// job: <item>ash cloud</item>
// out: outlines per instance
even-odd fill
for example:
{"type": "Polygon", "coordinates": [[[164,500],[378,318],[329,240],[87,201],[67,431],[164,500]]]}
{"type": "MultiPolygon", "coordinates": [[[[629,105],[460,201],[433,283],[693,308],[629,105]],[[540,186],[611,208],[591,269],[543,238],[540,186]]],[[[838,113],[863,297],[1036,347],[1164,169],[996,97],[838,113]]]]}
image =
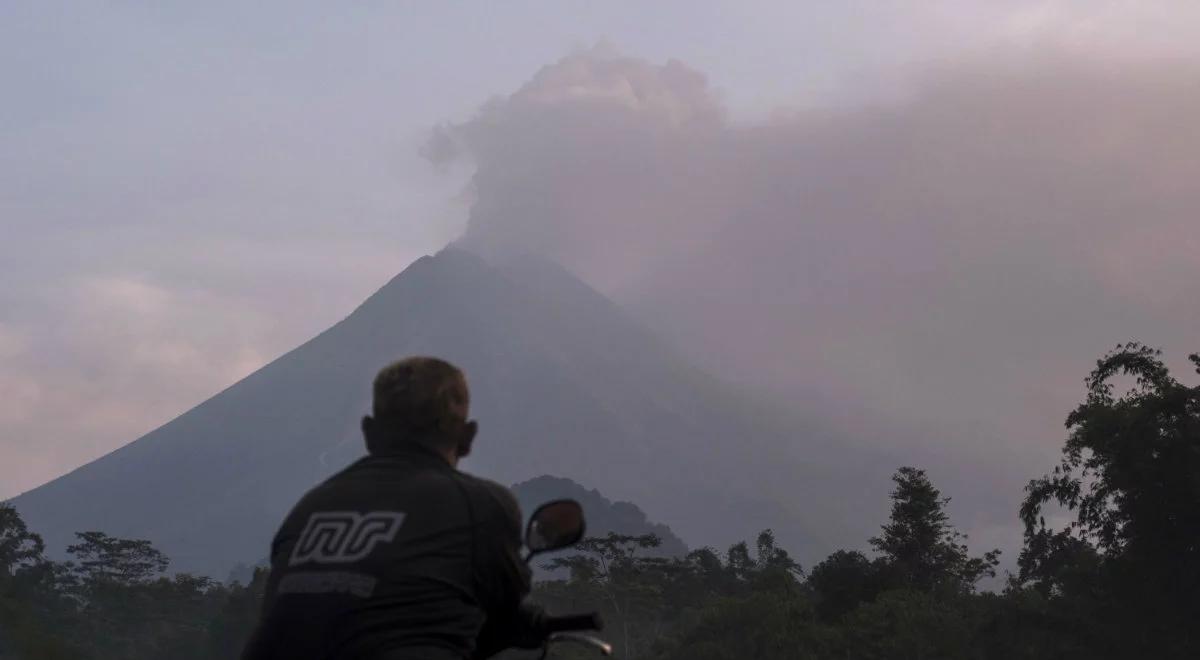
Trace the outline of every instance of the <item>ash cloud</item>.
{"type": "Polygon", "coordinates": [[[731,120],[703,74],[677,61],[655,64],[601,50],[581,51],[545,68],[512,95],[490,101],[468,122],[440,127],[434,142],[442,159],[469,158],[476,167],[466,245],[487,253],[535,252],[555,258],[644,317],[711,369],[746,387],[768,388],[789,405],[836,420],[858,441],[926,456],[936,470],[1009,506],[1027,479],[1044,469],[1063,439],[1062,419],[1083,398],[1082,378],[1102,352],[1131,337],[1166,348],[1174,359],[1195,350],[1200,318],[1200,134],[1193,125],[1200,112],[1200,65],[1194,59],[1091,57],[1064,50],[1030,50],[932,67],[899,101],[871,106],[777,113],[769,122],[741,123],[731,120]]]}

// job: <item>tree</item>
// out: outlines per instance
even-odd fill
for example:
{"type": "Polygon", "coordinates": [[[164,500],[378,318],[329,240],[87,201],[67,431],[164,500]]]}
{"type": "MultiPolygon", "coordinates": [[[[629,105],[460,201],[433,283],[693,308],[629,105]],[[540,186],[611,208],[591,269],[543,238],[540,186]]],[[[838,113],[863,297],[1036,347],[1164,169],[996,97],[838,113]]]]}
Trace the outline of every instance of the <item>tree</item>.
{"type": "Polygon", "coordinates": [[[808,583],[818,597],[816,608],[818,616],[825,622],[836,622],[862,604],[873,600],[881,590],[881,562],[873,562],[860,552],[840,550],[835,552],[813,568],[808,577],[808,583]]]}
{"type": "MultiPolygon", "coordinates": [[[[614,624],[609,628],[618,631],[622,658],[635,658],[645,653],[662,631],[660,600],[663,592],[661,581],[666,577],[664,572],[653,570],[665,568],[673,562],[667,559],[638,556],[638,552],[660,546],[661,540],[655,535],[624,535],[611,532],[603,537],[588,537],[576,545],[581,554],[555,558],[543,567],[550,569],[569,569],[570,578],[564,589],[557,590],[560,597],[565,591],[600,604],[605,615],[614,624]]],[[[555,590],[550,588],[548,595],[554,595],[555,590]]]]}
{"type": "MultiPolygon", "coordinates": [[[[1139,655],[1180,656],[1197,652],[1190,629],[1200,615],[1200,471],[1200,387],[1183,386],[1170,375],[1159,351],[1134,342],[1118,347],[1098,361],[1088,378],[1086,400],[1067,417],[1068,436],[1059,465],[1050,473],[1029,483],[1020,513],[1025,529],[1025,546],[1021,555],[1018,583],[1032,585],[1051,595],[1061,595],[1069,586],[1067,578],[1082,571],[1103,587],[1103,628],[1112,631],[1114,645],[1129,644],[1139,655]],[[1058,530],[1046,524],[1045,509],[1051,505],[1067,510],[1075,518],[1058,530]],[[1114,380],[1133,378],[1129,387],[1117,397],[1114,380]]],[[[1200,374],[1200,354],[1188,357],[1200,374]]]]}
{"type": "Polygon", "coordinates": [[[54,566],[44,557],[44,543],[39,535],[30,531],[14,507],[5,502],[0,502],[0,657],[9,657],[4,654],[10,651],[18,653],[18,657],[57,658],[69,658],[73,655],[55,637],[51,624],[52,614],[50,607],[60,600],[54,592],[55,581],[54,566]]]}
{"type": "Polygon", "coordinates": [[[14,507],[6,502],[0,502],[0,587],[22,567],[44,562],[44,542],[38,534],[30,532],[14,507]]]}
{"type": "Polygon", "coordinates": [[[913,467],[901,467],[893,477],[896,487],[890,496],[893,503],[889,522],[882,527],[882,535],[869,539],[871,546],[881,555],[889,577],[894,586],[927,591],[946,588],[956,591],[971,591],[980,578],[994,575],[999,553],[998,549],[990,551],[980,558],[971,558],[963,542],[967,538],[951,525],[943,507],[951,500],[944,498],[928,479],[924,471],[913,467]]]}
{"type": "Polygon", "coordinates": [[[860,607],[847,616],[842,627],[842,647],[836,657],[887,660],[900,659],[947,660],[972,657],[971,641],[974,626],[964,602],[965,598],[946,598],[939,594],[911,589],[896,589],[881,594],[877,599],[860,607]]]}
{"type": "Polygon", "coordinates": [[[802,589],[788,589],[754,590],[740,596],[717,596],[702,604],[699,614],[660,657],[670,660],[739,660],[745,658],[768,660],[800,660],[830,657],[831,634],[817,623],[811,600],[802,589]]]}
{"type": "Polygon", "coordinates": [[[655,586],[658,595],[652,606],[658,610],[653,619],[668,625],[654,631],[648,650],[656,657],[701,660],[750,657],[765,659],[819,657],[824,641],[817,631],[810,594],[799,580],[803,572],[786,550],[778,546],[772,531],[768,529],[758,534],[753,547],[743,541],[732,545],[723,557],[710,548],[695,549],[684,558],[643,564],[640,581],[655,586]]]}
{"type": "Polygon", "coordinates": [[[217,658],[238,658],[260,616],[270,569],[260,566],[252,569],[251,577],[245,586],[235,581],[229,587],[224,601],[208,626],[210,657],[217,658]]]}
{"type": "Polygon", "coordinates": [[[101,531],[76,532],[79,543],[69,546],[66,551],[79,561],[72,567],[75,574],[86,582],[104,582],[125,585],[144,583],[164,572],[169,564],[167,557],[146,540],[134,540],[111,537],[101,531]]]}
{"type": "MultiPolygon", "coordinates": [[[[800,566],[777,544],[773,532],[764,529],[756,539],[753,547],[743,542],[731,546],[723,556],[710,548],[696,549],[683,558],[643,557],[642,552],[657,545],[657,536],[633,536],[614,534],[585,540],[578,545],[581,554],[555,559],[545,567],[570,570],[570,580],[540,583],[535,591],[538,598],[553,609],[599,609],[609,624],[607,628],[623,657],[661,657],[679,645],[676,635],[688,635],[707,618],[711,625],[728,625],[746,618],[746,612],[771,612],[771,617],[760,622],[763,648],[770,647],[777,631],[774,623],[787,618],[771,609],[789,602],[800,610],[811,613],[811,604],[799,580],[800,566]]],[[[746,639],[732,638],[725,641],[721,653],[739,653],[746,639]]],[[[690,636],[695,644],[717,644],[709,635],[690,636]]],[[[713,657],[688,646],[689,657],[713,657]]],[[[795,657],[784,654],[770,657],[795,657]]]]}
{"type": "Polygon", "coordinates": [[[1054,598],[1081,595],[1091,592],[1096,588],[1096,576],[1100,568],[1101,556],[1089,542],[1072,534],[1069,530],[1055,532],[1040,526],[1026,534],[1024,547],[1018,559],[1018,575],[1010,578],[1010,585],[1016,588],[1027,586],[1038,592],[1044,598],[1054,598]]]}

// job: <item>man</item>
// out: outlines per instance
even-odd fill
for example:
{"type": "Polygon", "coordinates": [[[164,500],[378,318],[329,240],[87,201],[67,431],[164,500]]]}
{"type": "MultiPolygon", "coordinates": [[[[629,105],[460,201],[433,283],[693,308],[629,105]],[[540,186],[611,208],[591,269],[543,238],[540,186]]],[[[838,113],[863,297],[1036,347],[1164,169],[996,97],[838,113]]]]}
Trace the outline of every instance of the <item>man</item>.
{"type": "Polygon", "coordinates": [[[464,376],[455,366],[436,358],[412,357],[383,368],[373,383],[373,415],[362,419],[368,455],[307,493],[284,521],[271,546],[271,571],[260,624],[243,654],[244,660],[441,660],[486,657],[510,645],[537,646],[541,609],[521,604],[530,587],[529,569],[519,557],[521,517],[517,501],[503,486],[459,472],[456,463],[470,452],[478,425],[468,418],[469,394],[464,376]]]}

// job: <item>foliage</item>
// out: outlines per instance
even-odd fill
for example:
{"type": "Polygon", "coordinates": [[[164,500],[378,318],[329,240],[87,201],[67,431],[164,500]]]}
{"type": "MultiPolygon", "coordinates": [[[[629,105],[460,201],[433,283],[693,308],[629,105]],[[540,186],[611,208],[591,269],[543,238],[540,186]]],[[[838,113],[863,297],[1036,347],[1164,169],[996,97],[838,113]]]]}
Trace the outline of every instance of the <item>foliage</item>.
{"type": "Polygon", "coordinates": [[[260,570],[251,586],[217,584],[208,578],[185,574],[165,575],[169,560],[147,541],[115,538],[99,532],[77,533],[78,542],[67,549],[73,560],[59,563],[46,560],[41,539],[29,532],[13,508],[0,502],[0,546],[5,570],[0,573],[0,651],[25,659],[106,660],[113,657],[132,660],[170,658],[201,660],[236,657],[255,619],[266,573],[260,570]]]}
{"type": "Polygon", "coordinates": [[[940,589],[955,591],[971,591],[982,577],[995,575],[994,568],[998,562],[999,550],[990,551],[980,558],[969,557],[966,545],[961,542],[967,537],[952,527],[944,508],[951,498],[945,497],[931,484],[923,470],[911,467],[901,467],[893,477],[896,487],[891,496],[893,503],[890,521],[883,526],[882,534],[869,540],[870,545],[880,554],[889,586],[925,591],[940,589]]]}
{"type": "Polygon", "coordinates": [[[640,552],[657,547],[661,539],[651,534],[636,536],[610,533],[604,537],[583,539],[578,545],[579,554],[554,559],[544,566],[549,569],[565,569],[569,571],[569,580],[559,585],[546,585],[543,596],[549,600],[566,598],[596,603],[618,634],[617,643],[623,657],[636,657],[644,653],[664,631],[665,595],[673,578],[675,563],[668,559],[638,556],[640,552]]]}
{"type": "Polygon", "coordinates": [[[44,544],[40,536],[29,531],[23,521],[12,506],[4,502],[0,502],[0,580],[11,579],[16,572],[29,565],[43,561],[44,544]]]}
{"type": "Polygon", "coordinates": [[[872,601],[884,588],[883,577],[884,567],[880,561],[872,561],[860,552],[839,550],[814,567],[809,576],[808,583],[817,596],[816,612],[821,620],[828,623],[837,622],[864,603],[872,601]]]}
{"type": "Polygon", "coordinates": [[[67,552],[77,558],[78,562],[70,567],[81,581],[87,583],[108,583],[120,585],[144,584],[155,576],[164,572],[170,561],[159,551],[153,548],[149,541],[113,538],[97,530],[75,534],[80,542],[67,548],[67,552]]]}
{"type": "MultiPolygon", "coordinates": [[[[1030,482],[1020,513],[1025,529],[1025,543],[1014,588],[1033,588],[1043,595],[1077,608],[1082,601],[1092,610],[1097,629],[1109,638],[1108,648],[1117,655],[1132,653],[1174,657],[1197,653],[1200,642],[1178,633],[1200,619],[1200,387],[1184,386],[1171,376],[1158,351],[1137,343],[1120,346],[1100,360],[1087,380],[1087,398],[1067,417],[1068,436],[1061,461],[1052,473],[1030,482]],[[1056,530],[1046,523],[1045,510],[1051,504],[1075,516],[1065,527],[1056,530]],[[1115,379],[1134,379],[1128,390],[1117,396],[1115,379]]],[[[1193,354],[1189,359],[1200,373],[1200,356],[1193,354]]]]}

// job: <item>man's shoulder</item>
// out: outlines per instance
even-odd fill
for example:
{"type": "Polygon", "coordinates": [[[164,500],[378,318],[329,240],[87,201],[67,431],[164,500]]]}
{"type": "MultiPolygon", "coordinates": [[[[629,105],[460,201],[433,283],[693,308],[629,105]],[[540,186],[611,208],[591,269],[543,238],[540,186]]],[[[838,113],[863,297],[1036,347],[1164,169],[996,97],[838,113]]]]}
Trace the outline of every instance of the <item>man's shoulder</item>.
{"type": "Polygon", "coordinates": [[[500,500],[506,503],[510,503],[515,506],[517,501],[509,488],[495,481],[465,472],[460,471],[455,474],[464,485],[472,491],[478,493],[500,500]]]}
{"type": "MultiPolygon", "coordinates": [[[[306,512],[327,506],[334,502],[346,509],[345,499],[363,499],[356,495],[363,492],[370,493],[368,486],[370,482],[369,470],[378,467],[368,456],[359,459],[326,478],[305,492],[292,509],[292,515],[301,514],[306,516],[306,512]]],[[[349,509],[361,508],[368,503],[364,502],[356,506],[350,506],[349,509]]]]}
{"type": "Polygon", "coordinates": [[[518,502],[510,489],[494,481],[468,473],[459,471],[457,475],[461,482],[465,485],[475,498],[485,500],[488,504],[497,506],[504,510],[508,515],[519,522],[521,518],[521,510],[518,502]]]}
{"type": "Polygon", "coordinates": [[[312,487],[305,493],[305,497],[318,494],[332,487],[335,487],[343,483],[357,480],[368,464],[369,456],[364,456],[345,466],[333,473],[329,475],[312,487]]]}

